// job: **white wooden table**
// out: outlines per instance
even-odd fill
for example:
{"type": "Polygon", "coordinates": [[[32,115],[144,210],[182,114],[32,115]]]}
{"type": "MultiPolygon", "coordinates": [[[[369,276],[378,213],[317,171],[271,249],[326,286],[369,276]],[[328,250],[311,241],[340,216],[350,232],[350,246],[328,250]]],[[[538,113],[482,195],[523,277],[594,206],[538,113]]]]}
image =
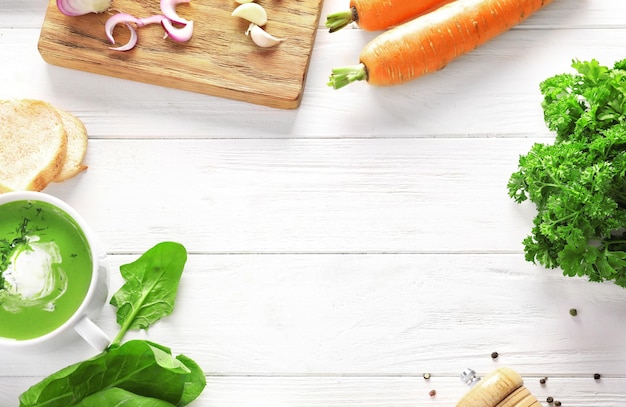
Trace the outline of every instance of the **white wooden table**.
{"type": "MultiPolygon", "coordinates": [[[[132,261],[158,241],[172,240],[184,243],[190,254],[174,313],[148,332],[130,335],[153,339],[195,359],[206,372],[208,386],[194,405],[208,407],[356,407],[453,406],[467,390],[457,377],[468,366],[484,375],[498,366],[509,366],[523,375],[528,388],[543,402],[550,395],[565,406],[602,407],[626,405],[626,291],[610,283],[602,284],[566,277],[525,262],[521,242],[530,231],[534,208],[516,204],[507,196],[506,183],[518,160],[536,142],[553,142],[543,120],[538,82],[554,74],[569,71],[571,59],[597,59],[606,66],[626,56],[626,3],[622,0],[556,0],[524,23],[439,72],[395,88],[375,88],[361,82],[336,91],[325,85],[331,68],[356,62],[360,49],[374,34],[348,28],[331,35],[320,25],[301,108],[286,111],[69,70],[45,64],[36,47],[48,0],[0,0],[0,97],[42,98],[81,117],[90,133],[87,173],[44,190],[71,203],[91,224],[110,253],[112,292],[120,286],[119,265],[132,261]],[[578,317],[569,316],[569,308],[579,309],[578,317]],[[544,386],[538,384],[541,376],[550,378],[544,386]]],[[[26,359],[0,353],[0,407],[18,406],[17,396],[45,376],[69,364],[94,355],[91,347],[79,341],[55,353],[26,359]]],[[[113,308],[107,305],[98,321],[108,333],[117,332],[113,308]]],[[[345,8],[348,0],[326,0],[322,15],[345,8]]]]}

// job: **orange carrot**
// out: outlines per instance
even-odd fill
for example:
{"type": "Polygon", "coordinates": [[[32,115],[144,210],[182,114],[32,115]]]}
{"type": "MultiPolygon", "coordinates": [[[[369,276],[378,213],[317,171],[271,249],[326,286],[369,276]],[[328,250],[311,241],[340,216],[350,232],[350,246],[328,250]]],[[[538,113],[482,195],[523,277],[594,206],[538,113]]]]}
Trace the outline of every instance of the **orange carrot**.
{"type": "Polygon", "coordinates": [[[385,86],[400,84],[443,68],[452,60],[474,49],[524,20],[552,0],[457,0],[430,13],[411,20],[381,34],[367,44],[360,54],[360,61],[358,65],[333,69],[328,85],[338,89],[354,81],[365,80],[372,85],[385,86]]]}
{"type": "Polygon", "coordinates": [[[443,5],[448,3],[453,0],[350,0],[350,10],[333,13],[327,16],[326,26],[329,28],[331,33],[337,31],[353,22],[357,22],[360,28],[369,31],[374,31],[387,29],[416,17],[427,13],[443,5]]]}

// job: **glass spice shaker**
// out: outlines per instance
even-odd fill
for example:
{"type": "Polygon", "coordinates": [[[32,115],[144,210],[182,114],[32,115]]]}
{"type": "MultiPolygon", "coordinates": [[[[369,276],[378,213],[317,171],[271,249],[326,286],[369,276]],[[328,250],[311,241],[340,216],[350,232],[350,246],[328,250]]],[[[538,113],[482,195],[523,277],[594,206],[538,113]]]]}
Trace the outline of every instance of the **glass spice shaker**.
{"type": "Polygon", "coordinates": [[[542,407],[539,402],[523,384],[523,380],[519,374],[510,368],[503,367],[498,369],[481,379],[473,370],[468,369],[461,374],[461,380],[471,387],[465,396],[457,403],[456,407],[542,407]]]}

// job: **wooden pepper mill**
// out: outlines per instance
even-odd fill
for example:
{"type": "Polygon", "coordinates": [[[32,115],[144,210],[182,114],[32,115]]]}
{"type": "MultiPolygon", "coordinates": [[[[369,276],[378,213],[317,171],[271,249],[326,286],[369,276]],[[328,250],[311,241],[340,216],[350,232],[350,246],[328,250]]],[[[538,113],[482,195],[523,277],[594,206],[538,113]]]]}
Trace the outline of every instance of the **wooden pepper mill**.
{"type": "Polygon", "coordinates": [[[542,407],[539,402],[523,384],[523,379],[518,373],[509,368],[504,367],[498,369],[481,379],[470,368],[461,374],[461,378],[464,382],[472,387],[464,397],[458,402],[456,407],[542,407]]]}

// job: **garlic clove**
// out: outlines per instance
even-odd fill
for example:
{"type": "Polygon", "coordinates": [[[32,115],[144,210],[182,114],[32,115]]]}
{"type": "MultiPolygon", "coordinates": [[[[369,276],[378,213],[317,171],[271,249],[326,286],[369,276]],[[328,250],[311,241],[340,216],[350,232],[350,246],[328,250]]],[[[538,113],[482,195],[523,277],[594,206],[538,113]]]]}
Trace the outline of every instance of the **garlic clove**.
{"type": "Polygon", "coordinates": [[[261,47],[267,48],[275,46],[279,44],[284,41],[284,39],[278,38],[268,33],[264,29],[253,23],[251,23],[246,31],[245,35],[249,35],[255,44],[261,47]]]}
{"type": "Polygon", "coordinates": [[[239,17],[244,19],[259,26],[264,26],[267,22],[267,13],[263,7],[256,3],[251,2],[249,3],[240,4],[232,13],[232,16],[239,17]]]}

